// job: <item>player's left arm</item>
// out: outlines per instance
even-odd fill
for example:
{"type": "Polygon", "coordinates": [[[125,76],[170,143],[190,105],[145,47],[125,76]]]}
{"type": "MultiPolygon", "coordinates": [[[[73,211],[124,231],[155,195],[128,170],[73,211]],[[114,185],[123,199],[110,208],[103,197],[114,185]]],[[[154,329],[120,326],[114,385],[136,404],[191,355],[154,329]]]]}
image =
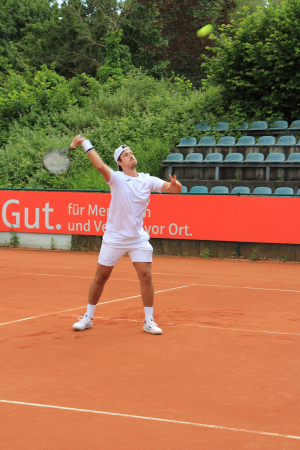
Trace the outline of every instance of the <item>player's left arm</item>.
{"type": "Polygon", "coordinates": [[[182,189],[182,184],[176,179],[176,175],[175,174],[173,179],[171,175],[169,175],[170,179],[170,182],[164,182],[161,192],[170,193],[175,193],[173,194],[180,193],[182,189]]]}

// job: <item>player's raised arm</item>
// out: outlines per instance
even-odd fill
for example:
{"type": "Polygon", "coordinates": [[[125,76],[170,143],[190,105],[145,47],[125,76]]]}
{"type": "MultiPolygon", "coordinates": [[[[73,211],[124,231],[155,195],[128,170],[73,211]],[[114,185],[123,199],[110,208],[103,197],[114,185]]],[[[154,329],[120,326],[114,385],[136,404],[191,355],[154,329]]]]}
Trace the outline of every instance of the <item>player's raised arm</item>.
{"type": "Polygon", "coordinates": [[[181,183],[177,180],[176,181],[176,176],[175,174],[173,179],[171,175],[169,175],[170,179],[170,182],[164,182],[161,192],[170,193],[180,193],[182,189],[182,187],[181,183]]]}
{"type": "Polygon", "coordinates": [[[94,166],[103,176],[106,182],[110,182],[111,172],[109,166],[106,165],[103,161],[100,156],[95,150],[91,142],[87,139],[81,135],[76,135],[78,136],[75,136],[70,146],[71,149],[75,147],[75,146],[82,145],[83,148],[85,152],[88,156],[91,162],[94,166]]]}

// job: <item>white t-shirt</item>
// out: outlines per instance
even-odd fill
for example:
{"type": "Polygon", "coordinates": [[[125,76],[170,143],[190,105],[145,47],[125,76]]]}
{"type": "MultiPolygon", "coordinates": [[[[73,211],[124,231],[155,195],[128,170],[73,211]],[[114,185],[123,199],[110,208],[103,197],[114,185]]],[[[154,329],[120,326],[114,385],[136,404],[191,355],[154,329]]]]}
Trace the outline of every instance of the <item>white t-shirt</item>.
{"type": "Polygon", "coordinates": [[[111,177],[108,183],[111,189],[111,200],[104,238],[104,243],[121,244],[136,243],[149,240],[149,236],[143,228],[143,219],[150,200],[151,191],[156,191],[161,192],[164,181],[156,177],[153,177],[148,174],[139,173],[137,177],[132,177],[127,175],[121,171],[116,172],[111,169],[111,177]]]}

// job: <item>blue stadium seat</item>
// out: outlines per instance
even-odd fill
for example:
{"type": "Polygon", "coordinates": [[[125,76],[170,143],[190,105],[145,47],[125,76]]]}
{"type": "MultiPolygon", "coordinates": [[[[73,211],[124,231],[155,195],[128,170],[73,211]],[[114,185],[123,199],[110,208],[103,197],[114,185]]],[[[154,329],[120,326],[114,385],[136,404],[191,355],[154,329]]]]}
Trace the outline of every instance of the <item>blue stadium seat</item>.
{"type": "Polygon", "coordinates": [[[225,122],[220,122],[213,127],[213,131],[225,132],[226,131],[229,129],[229,123],[225,122]]]}
{"type": "Polygon", "coordinates": [[[203,162],[203,155],[200,153],[189,153],[186,158],[183,162],[192,163],[192,162],[199,163],[203,162]]]}
{"type": "Polygon", "coordinates": [[[245,163],[259,163],[264,161],[264,155],[261,153],[249,153],[246,158],[245,163]]]}
{"type": "Polygon", "coordinates": [[[233,188],[231,192],[231,194],[250,194],[250,188],[245,186],[238,186],[234,188],[233,188]]]}
{"type": "Polygon", "coordinates": [[[271,131],[276,131],[287,130],[288,128],[288,122],[283,120],[284,121],[274,121],[273,125],[275,126],[271,128],[268,129],[271,131]]]}
{"type": "Polygon", "coordinates": [[[211,189],[210,193],[217,194],[228,194],[229,192],[229,188],[225,186],[215,186],[211,189]]]}
{"type": "Polygon", "coordinates": [[[253,194],[268,195],[272,194],[272,189],[270,187],[264,186],[262,187],[258,187],[254,189],[253,194]]]}
{"type": "Polygon", "coordinates": [[[197,147],[212,147],[216,145],[216,140],[215,138],[210,136],[205,136],[207,137],[202,137],[197,145],[197,147]]]}
{"type": "Polygon", "coordinates": [[[285,136],[281,136],[278,141],[275,145],[276,146],[295,146],[296,144],[296,138],[295,136],[287,135],[285,136]]]}
{"type": "Polygon", "coordinates": [[[243,162],[244,158],[242,154],[240,153],[230,153],[226,156],[225,161],[227,163],[238,163],[243,162]]]}
{"type": "Polygon", "coordinates": [[[205,186],[195,186],[191,188],[190,193],[200,193],[198,194],[208,193],[208,188],[205,186]]]}
{"type": "Polygon", "coordinates": [[[188,191],[187,187],[183,185],[182,188],[181,194],[182,193],[187,193],[188,191]]]}
{"type": "Polygon", "coordinates": [[[197,139],[195,137],[185,138],[187,137],[183,138],[182,138],[179,144],[176,146],[177,148],[182,147],[192,147],[196,146],[197,142],[197,139]]]}
{"type": "Polygon", "coordinates": [[[300,120],[296,120],[294,121],[293,121],[289,129],[289,130],[293,131],[300,130],[300,120]]]}
{"type": "Polygon", "coordinates": [[[300,163],[300,153],[293,153],[291,154],[290,154],[287,161],[285,162],[290,163],[300,163]]]}
{"type": "Polygon", "coordinates": [[[211,162],[215,163],[218,162],[222,162],[223,160],[223,155],[220,153],[208,153],[204,161],[205,162],[209,163],[211,162]]]}
{"type": "Polygon", "coordinates": [[[232,136],[224,136],[222,137],[221,137],[218,143],[217,145],[216,143],[216,147],[223,147],[234,146],[236,141],[234,137],[232,136]]]}
{"type": "Polygon", "coordinates": [[[256,145],[254,146],[274,146],[276,142],[275,137],[273,136],[264,136],[260,137],[256,145]]]}
{"type": "Polygon", "coordinates": [[[264,131],[268,129],[268,123],[265,121],[257,121],[253,123],[249,130],[250,131],[254,130],[257,131],[264,131]]]}
{"type": "Polygon", "coordinates": [[[249,126],[248,122],[239,122],[239,123],[235,125],[233,129],[230,130],[232,131],[247,131],[249,127],[249,126]]]}
{"type": "Polygon", "coordinates": [[[294,195],[294,192],[292,188],[288,187],[280,187],[275,190],[274,195],[294,195]]]}
{"type": "Polygon", "coordinates": [[[265,161],[267,163],[281,163],[285,162],[285,155],[282,153],[270,153],[267,157],[265,161]]]}
{"type": "Polygon", "coordinates": [[[204,124],[200,123],[196,125],[194,131],[197,131],[206,132],[211,130],[211,126],[206,123],[204,124]]]}
{"type": "Polygon", "coordinates": [[[255,144],[255,137],[253,136],[242,136],[235,145],[236,146],[254,146],[255,144]]]}
{"type": "Polygon", "coordinates": [[[171,163],[179,163],[183,161],[183,154],[179,153],[173,153],[169,154],[164,162],[171,163]]]}

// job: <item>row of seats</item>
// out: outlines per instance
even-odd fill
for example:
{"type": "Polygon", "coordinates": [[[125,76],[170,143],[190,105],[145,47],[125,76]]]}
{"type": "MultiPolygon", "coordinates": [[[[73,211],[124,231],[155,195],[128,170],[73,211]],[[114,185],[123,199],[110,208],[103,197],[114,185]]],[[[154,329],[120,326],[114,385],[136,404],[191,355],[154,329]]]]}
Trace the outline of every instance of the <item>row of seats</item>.
{"type": "Polygon", "coordinates": [[[180,142],[176,147],[178,148],[185,147],[230,147],[234,146],[237,147],[260,146],[300,146],[300,140],[296,143],[296,137],[291,135],[282,136],[279,138],[277,144],[275,137],[266,135],[260,137],[257,143],[254,136],[243,136],[239,139],[237,143],[234,136],[225,136],[221,137],[217,144],[215,138],[211,136],[207,136],[200,138],[198,145],[195,137],[186,138],[182,138],[180,142]]]}
{"type": "MultiPolygon", "coordinates": [[[[257,121],[252,124],[250,128],[248,122],[241,122],[235,125],[230,131],[264,131],[268,130],[272,131],[284,131],[288,130],[292,131],[296,131],[300,130],[300,120],[294,120],[289,128],[287,121],[281,120],[283,121],[274,121],[271,128],[266,121],[257,121]]],[[[195,131],[199,131],[206,132],[212,130],[212,131],[223,132],[229,131],[230,127],[229,123],[225,122],[219,122],[218,124],[212,127],[206,123],[204,124],[199,123],[195,127],[195,131]]]]}
{"type": "MultiPolygon", "coordinates": [[[[259,195],[272,195],[272,190],[270,187],[262,186],[263,187],[258,187],[253,190],[252,194],[259,195]]],[[[275,190],[274,195],[294,195],[293,189],[289,187],[280,187],[275,190]]],[[[243,186],[239,186],[232,189],[231,194],[245,194],[243,195],[251,194],[249,187],[243,186]]],[[[211,189],[210,193],[215,194],[229,194],[229,188],[225,186],[215,186],[211,189]]],[[[205,186],[195,186],[191,188],[189,193],[200,194],[204,194],[208,193],[208,188],[205,186]]],[[[188,193],[187,187],[182,185],[182,193],[188,193]]],[[[300,195],[300,190],[299,188],[296,195],[300,195]]]]}
{"type": "MultiPolygon", "coordinates": [[[[250,163],[300,163],[300,153],[291,153],[286,162],[285,158],[285,154],[281,153],[270,153],[267,157],[265,161],[263,153],[252,153],[248,154],[245,160],[243,154],[235,152],[237,153],[231,153],[227,155],[224,161],[226,163],[243,163],[241,162],[250,163]]],[[[200,163],[204,162],[211,163],[223,163],[223,155],[220,153],[209,153],[206,157],[204,161],[202,153],[192,153],[188,154],[185,160],[182,153],[170,153],[167,157],[163,163],[200,163]]]]}

